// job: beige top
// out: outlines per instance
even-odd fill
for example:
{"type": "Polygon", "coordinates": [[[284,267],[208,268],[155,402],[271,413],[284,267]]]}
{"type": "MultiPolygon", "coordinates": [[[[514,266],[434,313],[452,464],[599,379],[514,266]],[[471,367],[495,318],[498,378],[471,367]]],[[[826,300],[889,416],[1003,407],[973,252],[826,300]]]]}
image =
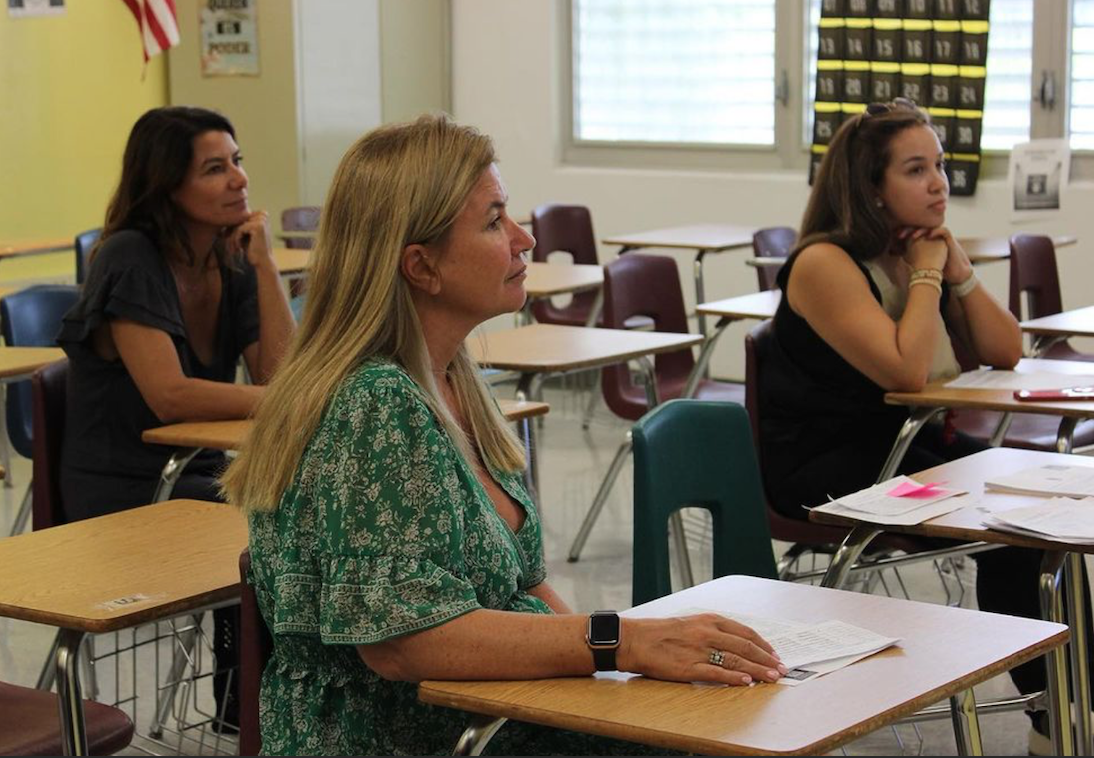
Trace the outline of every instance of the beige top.
{"type": "MultiPolygon", "coordinates": [[[[882,307],[894,322],[898,322],[902,317],[907,303],[909,289],[896,286],[885,270],[875,259],[864,262],[880,292],[882,297],[882,307]]],[[[936,381],[954,377],[962,372],[949,339],[943,338],[936,343],[927,381],[936,381]]],[[[940,312],[935,314],[942,330],[941,334],[946,335],[945,325],[940,312]]]]}

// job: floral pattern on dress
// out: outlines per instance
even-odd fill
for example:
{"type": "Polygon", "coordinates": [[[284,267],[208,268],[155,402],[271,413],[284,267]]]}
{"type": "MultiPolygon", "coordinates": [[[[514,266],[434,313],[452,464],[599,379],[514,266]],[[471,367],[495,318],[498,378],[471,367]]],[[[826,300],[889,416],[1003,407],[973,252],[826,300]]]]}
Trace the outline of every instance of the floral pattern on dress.
{"type": "MultiPolygon", "coordinates": [[[[436,626],[479,608],[550,614],[549,606],[527,592],[546,577],[538,512],[522,485],[519,472],[489,472],[527,514],[521,529],[515,534],[499,515],[478,479],[429,409],[418,385],[395,363],[371,359],[346,379],[333,397],[276,511],[254,513],[250,519],[251,580],[263,615],[274,636],[274,654],[263,675],[260,703],[261,730],[265,754],[449,754],[470,718],[465,713],[419,703],[414,683],[385,681],[360,661],[354,645],[375,643],[436,626]]],[[[643,751],[640,746],[514,722],[506,725],[489,744],[491,753],[613,754],[643,751]]]]}

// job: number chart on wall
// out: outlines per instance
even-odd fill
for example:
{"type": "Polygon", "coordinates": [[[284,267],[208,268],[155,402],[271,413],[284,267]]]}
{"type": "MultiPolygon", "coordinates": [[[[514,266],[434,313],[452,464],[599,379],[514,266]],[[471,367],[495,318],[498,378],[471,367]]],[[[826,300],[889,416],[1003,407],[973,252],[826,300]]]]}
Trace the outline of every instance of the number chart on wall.
{"type": "Polygon", "coordinates": [[[989,26],[989,0],[822,0],[818,50],[813,142],[810,181],[839,125],[845,120],[858,116],[870,102],[887,102],[902,96],[927,109],[945,152],[952,195],[973,195],[979,174],[989,26]]]}

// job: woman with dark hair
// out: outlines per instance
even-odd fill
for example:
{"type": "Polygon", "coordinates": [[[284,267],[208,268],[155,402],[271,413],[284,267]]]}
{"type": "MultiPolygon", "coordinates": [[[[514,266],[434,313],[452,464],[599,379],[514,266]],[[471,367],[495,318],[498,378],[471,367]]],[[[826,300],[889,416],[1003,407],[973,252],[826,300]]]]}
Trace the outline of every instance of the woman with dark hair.
{"type": "MultiPolygon", "coordinates": [[[[778,275],[783,297],[773,322],[773,339],[766,349],[761,382],[760,432],[766,489],[774,507],[788,517],[806,519],[805,506],[815,506],[874,484],[909,410],[883,403],[886,391],[918,391],[928,382],[959,374],[958,353],[974,357],[979,364],[1011,369],[1021,357],[1021,334],[1016,320],[978,281],[966,254],[944,223],[949,190],[941,146],[925,112],[903,99],[888,103],[874,103],[842,125],[832,141],[818,171],[801,226],[798,245],[778,275]]],[[[977,554],[977,595],[980,609],[1030,617],[1039,617],[1038,580],[1041,551],[1008,548],[977,554]]],[[[971,454],[987,446],[939,424],[928,424],[915,439],[902,462],[900,473],[911,473],[971,454]]],[[[1044,690],[1044,663],[1038,660],[1013,669],[1012,676],[1021,693],[1044,690]]]]}
{"type": "MultiPolygon", "coordinates": [[[[141,441],[143,430],[173,422],[244,418],[250,415],[290,341],[294,325],[271,252],[271,237],[266,212],[250,210],[247,196],[248,180],[230,121],[218,113],[199,108],[167,107],[148,111],[134,124],[124,153],[121,179],[106,214],[105,226],[79,301],[65,316],[58,340],[70,359],[61,477],[63,508],[71,521],[151,503],[160,473],[173,451],[141,441]],[[239,358],[243,357],[254,385],[235,384],[239,358]]],[[[219,501],[216,477],[226,464],[222,452],[208,451],[193,458],[175,487],[173,496],[219,501]]],[[[217,612],[217,651],[234,659],[230,612],[217,612]]]]}

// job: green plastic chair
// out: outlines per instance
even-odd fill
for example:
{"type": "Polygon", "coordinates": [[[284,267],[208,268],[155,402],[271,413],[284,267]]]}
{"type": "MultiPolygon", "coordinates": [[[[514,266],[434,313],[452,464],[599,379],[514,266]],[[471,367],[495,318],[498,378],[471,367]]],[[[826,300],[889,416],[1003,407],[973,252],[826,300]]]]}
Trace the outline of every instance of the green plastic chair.
{"type": "Polygon", "coordinates": [[[757,458],[754,451],[748,415],[743,407],[732,403],[677,399],[662,404],[639,420],[632,429],[634,452],[634,549],[632,599],[634,606],[671,593],[668,529],[671,514],[683,507],[701,507],[711,512],[713,520],[713,577],[738,574],[777,579],[776,561],[772,549],[757,458]]]}

